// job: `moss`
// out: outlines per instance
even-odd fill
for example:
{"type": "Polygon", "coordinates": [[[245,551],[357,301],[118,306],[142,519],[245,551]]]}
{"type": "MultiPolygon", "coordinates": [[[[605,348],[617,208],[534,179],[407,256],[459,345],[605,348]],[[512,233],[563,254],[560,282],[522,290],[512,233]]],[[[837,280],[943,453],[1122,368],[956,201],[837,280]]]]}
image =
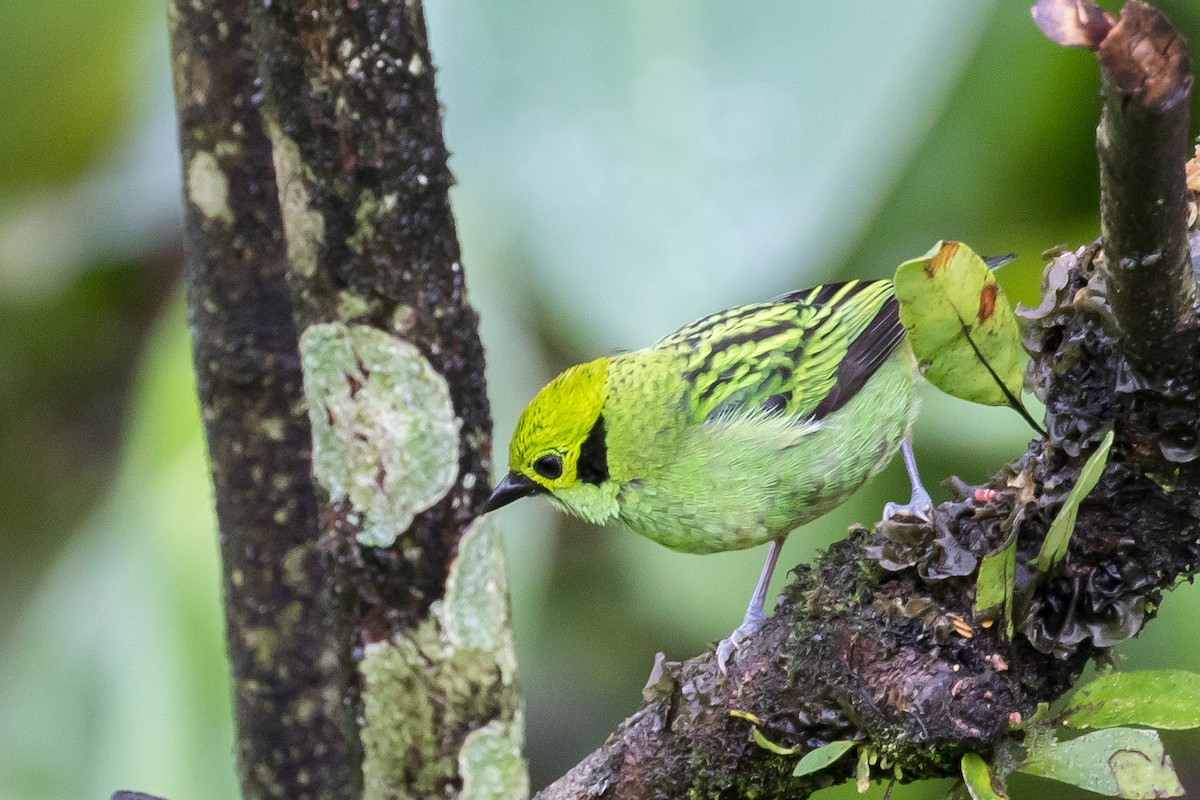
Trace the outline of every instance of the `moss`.
{"type": "Polygon", "coordinates": [[[366,316],[370,311],[370,303],[360,295],[349,291],[340,291],[338,297],[337,318],[345,323],[366,316]]]}
{"type": "Polygon", "coordinates": [[[361,255],[368,249],[376,237],[378,224],[386,220],[395,211],[399,198],[398,192],[390,192],[380,197],[369,191],[363,191],[359,196],[355,216],[355,229],[347,244],[356,254],[361,255]]]}
{"type": "Polygon", "coordinates": [[[523,742],[522,712],[514,684],[515,657],[509,624],[501,542],[489,519],[478,520],[463,537],[458,558],[452,563],[446,599],[432,605],[430,615],[409,635],[367,645],[359,670],[363,679],[364,800],[404,800],[435,795],[477,798],[524,798],[529,788],[521,753],[523,742]]]}
{"type": "Polygon", "coordinates": [[[334,323],[310,326],[300,338],[303,377],[314,441],[313,473],[334,502],[349,500],[360,527],[357,537],[361,544],[379,547],[390,546],[418,514],[441,500],[457,480],[460,419],[456,418],[446,381],[411,344],[369,326],[334,323]]]}
{"type": "Polygon", "coordinates": [[[472,732],[465,740],[459,756],[459,768],[463,783],[460,797],[464,800],[522,800],[528,796],[529,784],[521,748],[523,720],[518,716],[512,723],[494,721],[472,732]]]}

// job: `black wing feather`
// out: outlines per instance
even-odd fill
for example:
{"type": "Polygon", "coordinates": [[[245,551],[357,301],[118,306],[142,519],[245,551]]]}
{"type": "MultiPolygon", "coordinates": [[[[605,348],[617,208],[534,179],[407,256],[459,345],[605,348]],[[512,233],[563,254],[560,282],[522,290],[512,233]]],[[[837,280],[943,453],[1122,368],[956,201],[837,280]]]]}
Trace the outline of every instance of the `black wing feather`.
{"type": "Polygon", "coordinates": [[[883,303],[873,320],[849,346],[845,357],[837,367],[834,386],[814,409],[813,418],[820,419],[838,410],[850,401],[894,351],[904,337],[905,331],[899,320],[898,302],[893,295],[883,303]]]}

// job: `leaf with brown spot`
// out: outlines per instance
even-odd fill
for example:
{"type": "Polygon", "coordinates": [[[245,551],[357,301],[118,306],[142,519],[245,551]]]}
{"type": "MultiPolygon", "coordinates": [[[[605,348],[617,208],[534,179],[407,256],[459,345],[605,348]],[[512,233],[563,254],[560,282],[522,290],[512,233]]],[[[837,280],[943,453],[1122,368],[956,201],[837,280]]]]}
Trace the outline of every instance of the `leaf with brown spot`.
{"type": "Polygon", "coordinates": [[[1011,405],[1036,427],[1019,400],[1024,380],[1019,333],[1014,313],[986,262],[969,247],[957,242],[940,242],[924,256],[899,265],[894,280],[900,318],[925,377],[941,390],[959,398],[987,405],[1011,405]]]}
{"type": "Polygon", "coordinates": [[[941,246],[926,262],[923,270],[928,278],[933,279],[937,278],[937,273],[949,267],[953,260],[958,254],[961,245],[957,242],[940,242],[941,246]]]}
{"type": "Polygon", "coordinates": [[[976,317],[981,324],[986,324],[995,312],[995,307],[998,290],[998,284],[986,284],[981,291],[979,297],[979,306],[976,317]]]}

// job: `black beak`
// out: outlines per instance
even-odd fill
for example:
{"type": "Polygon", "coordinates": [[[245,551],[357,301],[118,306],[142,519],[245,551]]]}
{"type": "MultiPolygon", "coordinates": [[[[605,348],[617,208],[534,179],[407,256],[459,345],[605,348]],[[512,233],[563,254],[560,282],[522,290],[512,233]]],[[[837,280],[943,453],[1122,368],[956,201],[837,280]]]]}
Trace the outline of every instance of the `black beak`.
{"type": "Polygon", "coordinates": [[[480,513],[485,514],[507,505],[521,498],[547,491],[525,475],[515,472],[509,472],[496,487],[481,509],[480,513]]]}

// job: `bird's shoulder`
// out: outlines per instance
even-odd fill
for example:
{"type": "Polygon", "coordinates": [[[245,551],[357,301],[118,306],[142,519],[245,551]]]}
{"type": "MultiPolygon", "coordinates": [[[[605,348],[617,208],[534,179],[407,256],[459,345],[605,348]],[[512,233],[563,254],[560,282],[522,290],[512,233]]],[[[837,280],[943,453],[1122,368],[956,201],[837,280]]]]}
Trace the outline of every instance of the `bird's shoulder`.
{"type": "Polygon", "coordinates": [[[684,389],[685,412],[694,424],[714,424],[732,417],[767,414],[794,419],[799,425],[819,420],[848,403],[899,344],[904,335],[891,282],[853,280],[790,293],[771,301],[731,308],[690,323],[657,342],[649,352],[670,356],[684,389]]]}

